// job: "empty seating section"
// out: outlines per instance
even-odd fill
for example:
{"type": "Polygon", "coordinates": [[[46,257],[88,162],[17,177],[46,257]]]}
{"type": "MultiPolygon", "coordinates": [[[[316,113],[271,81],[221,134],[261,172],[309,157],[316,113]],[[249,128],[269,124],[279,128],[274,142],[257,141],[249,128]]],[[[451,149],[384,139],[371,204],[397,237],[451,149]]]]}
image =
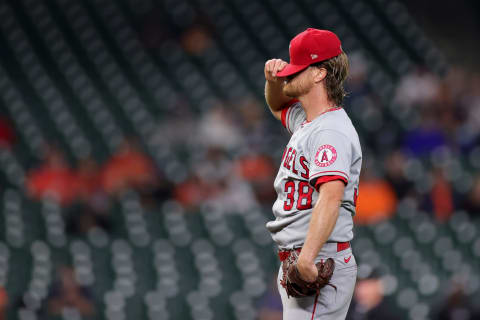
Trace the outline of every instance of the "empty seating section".
{"type": "MultiPolygon", "coordinates": [[[[14,18],[14,12],[7,4],[3,4],[2,11],[12,19],[10,24],[6,26],[2,23],[2,30],[7,37],[9,44],[30,84],[34,90],[32,93],[38,95],[41,103],[47,110],[57,129],[64,138],[72,153],[78,159],[83,158],[89,155],[91,150],[90,142],[86,138],[66,104],[65,99],[63,95],[52,80],[44,65],[39,59],[29,41],[25,32],[14,18]]],[[[41,11],[41,7],[33,5],[32,9],[41,11]]],[[[44,28],[48,28],[48,20],[45,20],[44,28]]]]}
{"type": "Polygon", "coordinates": [[[60,205],[54,200],[49,198],[45,198],[42,203],[41,213],[44,219],[45,223],[46,233],[46,237],[50,245],[54,247],[64,247],[67,243],[67,238],[65,232],[65,223],[64,223],[60,205]]]}
{"type": "Polygon", "coordinates": [[[6,178],[9,184],[18,188],[23,189],[25,182],[25,171],[23,167],[19,162],[15,155],[9,149],[2,148],[0,151],[0,169],[6,178]]]}
{"type": "MultiPolygon", "coordinates": [[[[99,145],[99,151],[107,147],[109,151],[114,151],[122,139],[122,133],[116,124],[112,115],[108,113],[108,108],[106,108],[101,98],[97,88],[96,88],[66,41],[65,36],[59,28],[55,26],[44,38],[46,47],[50,49],[51,56],[56,63],[59,70],[63,75],[79,103],[75,104],[80,108],[76,108],[83,117],[90,121],[84,121],[84,123],[95,130],[92,135],[100,133],[104,143],[99,145]]],[[[72,20],[72,28],[78,25],[79,18],[72,20]]],[[[48,17],[48,14],[44,13],[43,18],[48,17]]],[[[74,5],[69,10],[74,10],[76,6],[74,5]]],[[[53,24],[52,17],[48,21],[53,24]]],[[[42,9],[48,12],[44,5],[42,9]]],[[[86,33],[85,29],[83,32],[78,34],[86,33]]],[[[35,21],[34,16],[31,20],[35,21]]],[[[41,4],[36,5],[41,6],[41,4]]]]}
{"type": "Polygon", "coordinates": [[[24,245],[27,239],[25,239],[25,226],[22,215],[21,201],[20,197],[16,191],[9,189],[4,194],[4,202],[3,200],[4,207],[3,209],[4,217],[5,239],[8,245],[16,248],[21,247],[24,245]]]}
{"type": "MultiPolygon", "coordinates": [[[[111,92],[115,92],[118,105],[122,108],[125,115],[131,122],[136,133],[142,137],[144,142],[148,144],[151,140],[151,135],[155,128],[152,116],[142,100],[144,98],[139,96],[137,90],[133,87],[131,77],[127,77],[122,67],[118,65],[115,59],[107,54],[108,50],[105,50],[101,56],[103,59],[97,59],[95,62],[105,83],[111,92]],[[108,62],[106,68],[104,62],[108,62]]],[[[99,6],[100,13],[105,13],[104,20],[109,27],[114,23],[118,23],[119,16],[112,12],[112,16],[105,12],[109,9],[103,6],[99,6]]],[[[129,38],[128,29],[114,28],[111,32],[117,36],[129,38]]],[[[128,39],[122,38],[122,45],[130,46],[128,39]]]]}
{"type": "MultiPolygon", "coordinates": [[[[45,143],[45,139],[37,121],[30,111],[17,87],[11,81],[10,77],[2,66],[0,66],[0,86],[1,94],[0,99],[3,105],[5,106],[18,129],[24,143],[28,144],[28,148],[26,151],[26,155],[36,158],[41,157],[44,151],[43,147],[45,143]]],[[[9,20],[2,19],[2,24],[9,20]]]]}
{"type": "Polygon", "coordinates": [[[121,201],[122,211],[127,229],[128,234],[128,238],[135,246],[142,247],[149,245],[151,241],[151,237],[146,227],[146,223],[144,217],[144,213],[142,207],[138,198],[135,194],[127,194],[121,201]]]}
{"type": "MultiPolygon", "coordinates": [[[[157,8],[153,1],[123,0],[49,1],[12,0],[0,2],[0,44],[5,47],[0,65],[0,109],[8,114],[20,136],[17,149],[0,148],[0,180],[8,186],[1,190],[0,285],[6,288],[12,300],[21,301],[21,307],[11,311],[11,319],[35,319],[56,280],[60,264],[71,265],[77,283],[90,288],[97,310],[96,319],[256,319],[256,305],[271,285],[279,264],[271,238],[264,226],[269,213],[255,207],[240,213],[231,208],[205,206],[196,215],[187,214],[176,202],[168,201],[159,208],[144,207],[140,196],[131,190],[117,199],[112,213],[113,226],[110,232],[94,226],[83,236],[68,235],[64,210],[54,198],[46,198],[37,204],[25,195],[25,173],[33,162],[44,158],[47,141],[60,141],[75,161],[90,157],[103,158],[114,152],[126,137],[137,136],[160,168],[164,163],[163,140],[156,136],[158,124],[179,104],[186,104],[194,114],[207,110],[219,102],[235,101],[251,96],[261,99],[264,84],[263,66],[267,58],[287,57],[289,38],[309,26],[334,29],[342,40],[345,52],[362,54],[368,69],[368,85],[376,92],[385,108],[381,111],[361,95],[352,97],[348,105],[366,140],[382,143],[377,135],[382,126],[392,125],[392,130],[403,131],[411,114],[396,114],[393,98],[395,86],[402,75],[422,62],[440,74],[447,69],[444,59],[415,24],[400,1],[373,0],[229,1],[202,0],[166,1],[160,4],[165,23],[175,29],[200,17],[207,20],[212,42],[203,51],[191,53],[176,38],[170,38],[153,48],[143,45],[138,21],[146,13],[157,8]]],[[[361,266],[358,273],[368,273],[369,269],[379,268],[385,271],[385,290],[389,303],[411,319],[426,319],[432,313],[432,306],[456,274],[464,275],[467,294],[478,297],[480,293],[480,221],[457,211],[449,222],[440,224],[405,200],[401,202],[394,218],[375,225],[358,227],[353,247],[361,266]]],[[[472,159],[450,162],[458,174],[454,181],[464,180],[475,163],[472,159]]],[[[415,171],[414,182],[419,189],[425,188],[421,160],[410,160],[407,170],[415,171]]],[[[73,308],[63,311],[62,319],[81,319],[79,311],[73,308]]],[[[168,157],[180,157],[173,152],[168,157]]]]}
{"type": "Polygon", "coordinates": [[[439,73],[446,71],[446,63],[445,59],[439,51],[429,40],[411,17],[403,3],[399,1],[373,0],[372,2],[377,4],[379,8],[379,14],[384,15],[395,28],[396,34],[402,37],[407,42],[411,50],[415,52],[418,55],[424,54],[426,65],[439,73]]]}
{"type": "MultiPolygon", "coordinates": [[[[218,314],[230,314],[237,319],[255,319],[255,301],[265,293],[278,265],[271,239],[262,231],[265,217],[259,211],[244,215],[212,210],[212,214],[185,215],[171,202],[163,207],[163,229],[157,220],[155,226],[151,216],[159,213],[145,211],[133,192],[120,201],[124,231],[110,237],[100,229],[92,229],[85,239],[68,238],[65,234],[61,210],[53,200],[46,200],[36,209],[42,213],[40,219],[29,201],[12,188],[2,194],[2,224],[5,236],[0,243],[0,282],[12,293],[20,295],[25,305],[16,313],[19,318],[40,309],[55,278],[59,261],[71,262],[77,283],[91,287],[103,317],[107,319],[126,319],[140,315],[146,319],[171,319],[180,314],[185,318],[216,318],[218,314]]],[[[478,295],[480,284],[478,269],[480,261],[479,221],[471,219],[461,212],[456,213],[447,225],[436,223],[424,213],[415,211],[406,204],[402,204],[398,215],[391,220],[367,227],[358,227],[353,245],[360,265],[359,274],[370,268],[379,268],[385,271],[386,294],[394,306],[404,312],[409,312],[412,319],[424,314],[428,315],[439,291],[445,289],[450,278],[459,272],[470,279],[466,286],[467,293],[478,295]]]]}

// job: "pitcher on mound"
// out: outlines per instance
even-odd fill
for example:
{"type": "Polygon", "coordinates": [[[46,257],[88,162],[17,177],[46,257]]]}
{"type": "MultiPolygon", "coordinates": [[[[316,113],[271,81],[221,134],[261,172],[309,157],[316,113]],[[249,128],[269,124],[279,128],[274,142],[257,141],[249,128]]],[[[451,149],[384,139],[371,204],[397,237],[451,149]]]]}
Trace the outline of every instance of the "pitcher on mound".
{"type": "Polygon", "coordinates": [[[274,186],[278,196],[273,206],[274,219],[266,225],[279,249],[279,258],[282,264],[278,276],[278,288],[282,299],[284,320],[318,319],[333,320],[345,319],[354,290],[357,272],[357,266],[350,245],[353,235],[352,229],[362,161],[362,154],[358,135],[349,117],[342,107],[345,91],[343,85],[348,73],[348,59],[337,36],[329,31],[309,28],[292,39],[290,43],[290,63],[277,59],[268,60],[265,65],[265,95],[266,101],[273,114],[283,125],[291,135],[290,140],[286,146],[274,186]]]}

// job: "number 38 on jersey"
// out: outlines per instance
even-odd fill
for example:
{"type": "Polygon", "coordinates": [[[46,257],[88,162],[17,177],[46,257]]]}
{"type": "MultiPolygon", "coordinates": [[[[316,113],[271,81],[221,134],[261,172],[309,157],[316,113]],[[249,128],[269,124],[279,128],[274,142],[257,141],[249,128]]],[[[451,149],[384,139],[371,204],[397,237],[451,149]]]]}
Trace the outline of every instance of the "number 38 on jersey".
{"type": "Polygon", "coordinates": [[[306,210],[312,208],[312,197],[313,189],[307,181],[298,181],[290,180],[286,181],[284,190],[286,194],[286,199],[284,202],[284,211],[291,211],[294,207],[298,210],[306,210]],[[295,197],[296,193],[299,196],[295,197]]]}
{"type": "MultiPolygon", "coordinates": [[[[284,211],[290,211],[294,209],[299,210],[306,210],[312,208],[312,198],[313,188],[309,185],[308,181],[290,180],[285,182],[284,189],[286,196],[283,207],[284,211]]],[[[283,159],[282,163],[283,167],[289,170],[294,174],[304,179],[308,179],[309,173],[308,163],[304,156],[300,156],[298,162],[300,165],[298,169],[296,164],[297,156],[297,151],[291,147],[284,151],[283,159]]]]}

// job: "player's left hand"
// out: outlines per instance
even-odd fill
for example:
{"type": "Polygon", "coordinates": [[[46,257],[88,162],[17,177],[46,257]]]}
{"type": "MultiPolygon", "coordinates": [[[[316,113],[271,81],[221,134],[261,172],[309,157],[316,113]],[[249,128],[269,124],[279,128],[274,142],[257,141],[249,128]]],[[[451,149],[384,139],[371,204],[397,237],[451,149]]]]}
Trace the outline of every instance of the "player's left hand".
{"type": "Polygon", "coordinates": [[[314,265],[304,260],[288,261],[282,267],[285,273],[282,285],[285,287],[287,295],[298,298],[299,297],[304,297],[313,295],[325,286],[328,285],[335,287],[334,285],[330,284],[330,280],[333,274],[335,266],[333,258],[329,258],[325,261],[321,261],[314,265]],[[312,265],[315,270],[311,269],[312,265]]]}
{"type": "Polygon", "coordinates": [[[317,280],[318,274],[318,270],[316,266],[313,262],[309,262],[304,260],[300,257],[297,262],[297,266],[298,272],[299,272],[302,279],[309,282],[314,282],[317,280]]]}

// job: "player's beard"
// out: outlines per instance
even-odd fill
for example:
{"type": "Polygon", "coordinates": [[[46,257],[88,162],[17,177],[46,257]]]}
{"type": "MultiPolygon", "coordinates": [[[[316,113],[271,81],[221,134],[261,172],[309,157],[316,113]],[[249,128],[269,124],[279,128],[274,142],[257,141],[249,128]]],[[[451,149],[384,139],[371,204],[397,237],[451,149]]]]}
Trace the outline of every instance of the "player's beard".
{"type": "Polygon", "coordinates": [[[283,93],[287,96],[293,98],[297,98],[306,94],[311,90],[314,85],[313,81],[309,81],[309,78],[304,75],[300,75],[286,82],[283,87],[283,93]]]}

